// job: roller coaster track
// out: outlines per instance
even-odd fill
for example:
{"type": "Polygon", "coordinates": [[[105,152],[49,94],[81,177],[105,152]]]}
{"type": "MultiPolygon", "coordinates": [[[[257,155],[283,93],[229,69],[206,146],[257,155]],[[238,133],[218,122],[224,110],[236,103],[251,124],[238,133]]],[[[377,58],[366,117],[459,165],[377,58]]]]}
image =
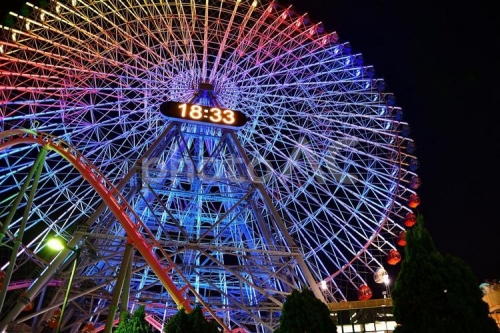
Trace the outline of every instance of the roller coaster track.
{"type": "MultiPolygon", "coordinates": [[[[71,164],[93,188],[99,195],[126,232],[130,243],[139,251],[173,299],[179,308],[183,308],[186,312],[190,312],[192,308],[189,302],[183,295],[189,289],[196,297],[196,291],[157,241],[153,235],[125,199],[111,182],[87,159],[75,148],[61,139],[46,133],[25,129],[15,129],[0,132],[0,152],[15,145],[26,144],[37,144],[50,151],[54,151],[71,164]],[[178,274],[186,285],[179,289],[168,274],[178,274]],[[158,251],[162,255],[162,261],[169,264],[165,266],[160,260],[158,251]]],[[[220,321],[207,304],[205,304],[201,297],[197,297],[216,320],[226,329],[225,325],[220,321]]],[[[35,297],[36,290],[31,293],[26,293],[28,297],[35,297]]]]}

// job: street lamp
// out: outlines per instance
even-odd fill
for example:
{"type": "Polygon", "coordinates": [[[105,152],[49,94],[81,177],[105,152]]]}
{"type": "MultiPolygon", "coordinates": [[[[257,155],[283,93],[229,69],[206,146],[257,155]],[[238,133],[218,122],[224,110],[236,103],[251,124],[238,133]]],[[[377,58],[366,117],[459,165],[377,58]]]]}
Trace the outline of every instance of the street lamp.
{"type": "Polygon", "coordinates": [[[80,248],[72,248],[65,246],[60,239],[56,238],[52,238],[48,241],[47,245],[51,248],[57,251],[61,251],[64,249],[69,249],[75,253],[75,258],[73,262],[71,273],[68,285],[62,305],[61,312],[58,323],[55,330],[55,333],[59,333],[63,319],[64,314],[67,304],[71,287],[72,285],[76,269],[80,255],[80,248]]]}
{"type": "Polygon", "coordinates": [[[386,288],[386,292],[387,298],[391,298],[390,291],[390,286],[389,288],[390,280],[389,276],[390,275],[387,274],[383,275],[383,283],[385,284],[386,288]]]}

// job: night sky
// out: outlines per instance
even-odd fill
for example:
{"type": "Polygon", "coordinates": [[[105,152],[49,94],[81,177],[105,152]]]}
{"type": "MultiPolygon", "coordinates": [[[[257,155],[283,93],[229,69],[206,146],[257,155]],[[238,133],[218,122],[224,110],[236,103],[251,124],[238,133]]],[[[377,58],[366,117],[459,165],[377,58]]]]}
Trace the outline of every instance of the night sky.
{"type": "MultiPolygon", "coordinates": [[[[411,136],[417,143],[416,154],[422,164],[417,172],[424,182],[418,191],[423,203],[418,208],[424,216],[427,227],[439,251],[463,258],[480,280],[500,278],[500,215],[497,210],[500,205],[500,129],[495,118],[500,110],[500,33],[500,14],[479,1],[468,2],[463,8],[455,1],[339,0],[291,0],[279,2],[283,5],[292,4],[298,13],[308,12],[312,22],[322,21],[327,31],[337,31],[341,42],[350,42],[353,52],[363,54],[366,64],[374,65],[377,76],[385,79],[388,91],[394,92],[397,105],[402,107],[412,130],[411,136]]],[[[18,10],[24,1],[11,0],[0,7],[1,18],[7,10],[18,10]]]]}

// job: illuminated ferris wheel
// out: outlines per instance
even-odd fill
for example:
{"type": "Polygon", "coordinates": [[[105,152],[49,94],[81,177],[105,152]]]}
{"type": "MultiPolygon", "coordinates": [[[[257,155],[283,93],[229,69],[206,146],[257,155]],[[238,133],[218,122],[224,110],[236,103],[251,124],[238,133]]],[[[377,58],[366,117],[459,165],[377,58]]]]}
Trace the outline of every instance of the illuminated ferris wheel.
{"type": "Polygon", "coordinates": [[[276,328],[283,299],[294,289],[310,288],[325,302],[370,298],[374,274],[378,283],[385,266],[399,262],[398,243],[405,227],[414,222],[413,208],[418,205],[415,149],[401,111],[374,72],[335,32],[328,32],[304,15],[266,1],[171,1],[73,0],[51,1],[44,9],[30,4],[31,14],[18,17],[13,27],[4,27],[0,47],[0,187],[0,216],[2,223],[1,271],[7,271],[9,286],[0,296],[2,308],[1,330],[8,324],[23,323],[34,326],[53,323],[54,311],[62,305],[74,257],[78,260],[63,328],[102,327],[113,309],[130,310],[137,304],[145,304],[153,325],[166,321],[181,305],[188,309],[197,304],[204,306],[225,329],[240,327],[250,332],[270,332],[276,328]],[[47,240],[56,235],[69,244],[57,257],[46,248],[47,240]],[[24,294],[26,305],[13,305],[24,294]]]}

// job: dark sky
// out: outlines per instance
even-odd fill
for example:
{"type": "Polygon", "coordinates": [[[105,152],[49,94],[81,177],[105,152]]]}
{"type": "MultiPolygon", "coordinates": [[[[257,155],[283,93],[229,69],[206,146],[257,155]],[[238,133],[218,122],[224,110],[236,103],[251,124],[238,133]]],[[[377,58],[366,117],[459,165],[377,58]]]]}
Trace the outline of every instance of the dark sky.
{"type": "MultiPolygon", "coordinates": [[[[455,1],[349,0],[287,0],[280,4],[293,4],[298,12],[308,12],[312,21],[322,21],[328,31],[337,31],[342,41],[349,41],[354,52],[362,53],[367,64],[375,65],[376,75],[386,80],[388,90],[394,92],[397,104],[405,110],[405,118],[410,124],[418,148],[415,153],[421,162],[418,172],[424,182],[419,191],[422,201],[418,211],[424,214],[426,225],[439,251],[463,258],[480,279],[500,278],[500,215],[497,210],[500,205],[500,130],[496,117],[500,107],[500,33],[500,14],[477,0],[462,6],[455,1]]],[[[18,9],[24,1],[12,0],[1,5],[0,14],[9,9],[18,9]]]]}

